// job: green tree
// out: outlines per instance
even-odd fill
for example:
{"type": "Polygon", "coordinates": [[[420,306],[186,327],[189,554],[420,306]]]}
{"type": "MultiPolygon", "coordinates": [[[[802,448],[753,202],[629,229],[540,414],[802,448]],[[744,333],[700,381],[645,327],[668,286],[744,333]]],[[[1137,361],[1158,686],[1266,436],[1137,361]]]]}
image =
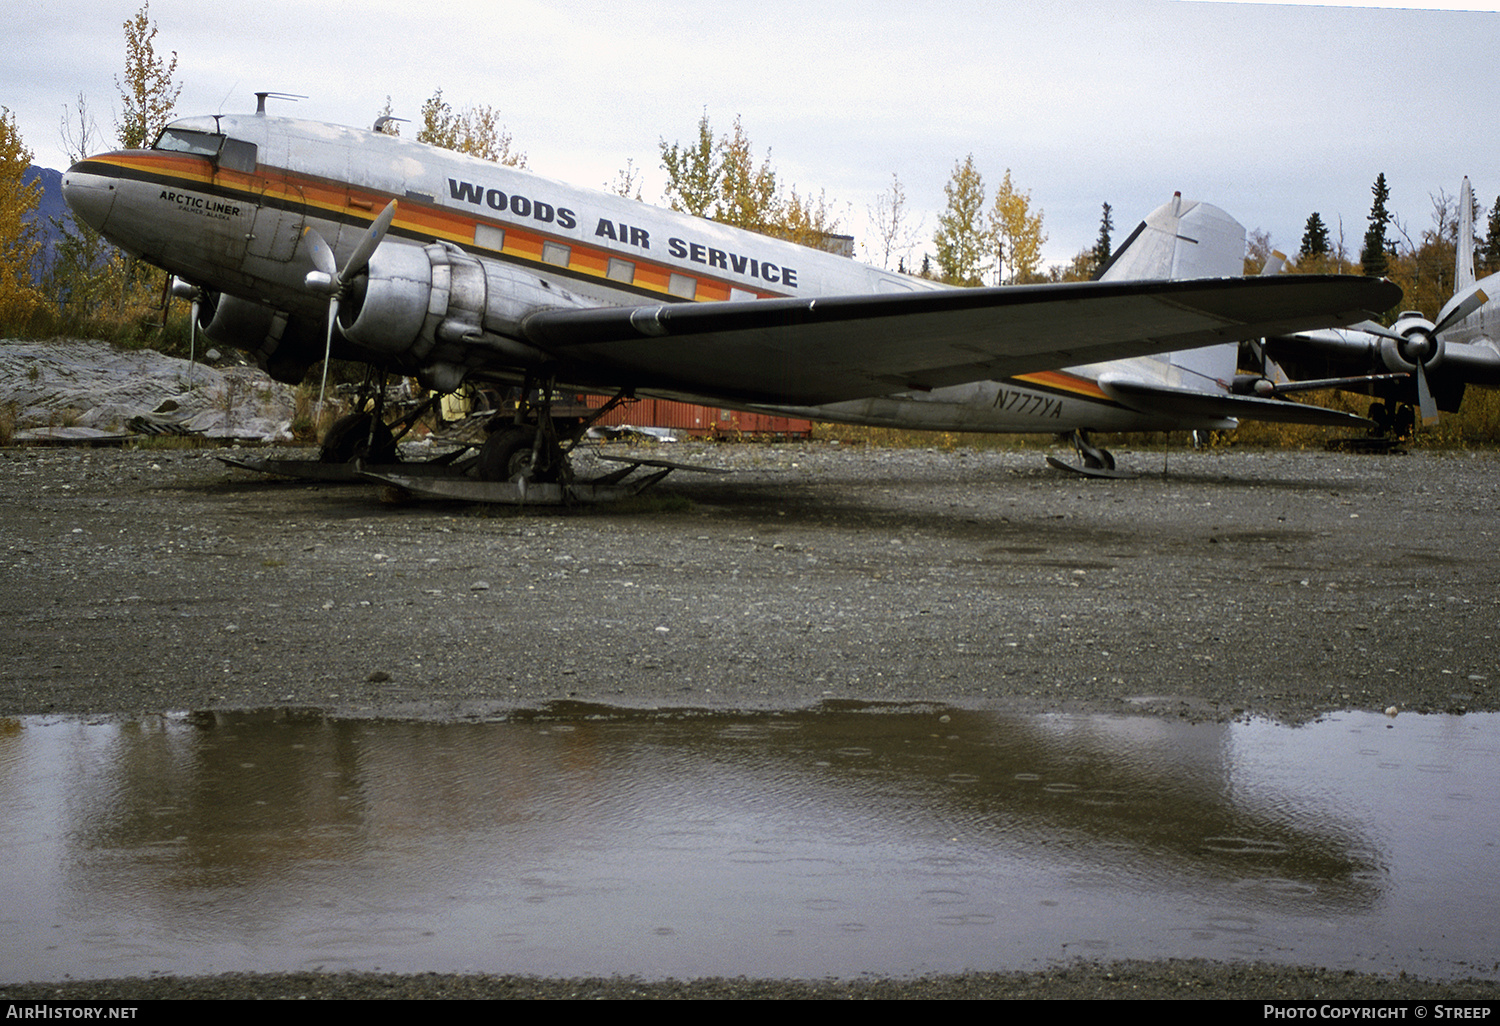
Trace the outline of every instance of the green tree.
{"type": "Polygon", "coordinates": [[[950,179],[943,189],[947,198],[945,210],[938,216],[938,227],[934,236],[935,254],[941,280],[957,285],[974,286],[982,284],[984,276],[989,269],[990,234],[984,215],[985,187],[971,152],[962,162],[956,162],[950,179]]]}
{"type": "Polygon", "coordinates": [[[718,147],[720,158],[719,197],[710,216],[716,221],[764,233],[781,234],[774,230],[781,205],[777,177],[771,166],[769,151],[760,165],[756,166],[750,141],[743,128],[739,115],[734,119],[733,134],[721,139],[718,147]]]}
{"type": "Polygon", "coordinates": [[[1112,206],[1106,202],[1102,206],[1102,213],[1099,237],[1093,249],[1094,271],[1106,266],[1112,255],[1111,233],[1114,226],[1112,219],[1112,206]]]}
{"type": "Polygon", "coordinates": [[[661,164],[668,174],[664,198],[673,209],[813,247],[822,247],[840,225],[822,191],[814,198],[810,192],[804,199],[794,187],[784,190],[771,164],[769,153],[757,165],[751,143],[738,115],[731,134],[716,138],[706,111],[698,121],[697,140],[689,145],[660,141],[661,164]]]}
{"type": "Polygon", "coordinates": [[[1387,205],[1389,198],[1389,190],[1382,171],[1371,189],[1374,199],[1368,220],[1369,224],[1361,251],[1360,260],[1364,273],[1373,276],[1384,276],[1388,267],[1388,254],[1389,246],[1385,234],[1390,217],[1387,205]]]}
{"type": "Polygon", "coordinates": [[[840,219],[834,214],[822,190],[814,197],[800,197],[794,185],[777,202],[774,221],[769,227],[768,234],[811,248],[827,249],[841,227],[840,219]]]}
{"type": "Polygon", "coordinates": [[[440,87],[422,106],[421,125],[416,137],[417,141],[477,157],[510,167],[525,169],[527,165],[527,154],[513,150],[513,138],[500,122],[498,110],[487,105],[468,106],[457,112],[445,101],[440,87]]]}
{"type": "Polygon", "coordinates": [[[1488,216],[1486,236],[1481,252],[1481,261],[1486,273],[1494,273],[1500,270],[1500,196],[1498,196],[1488,216]]]}
{"type": "Polygon", "coordinates": [[[722,156],[716,143],[706,110],[699,120],[697,138],[692,145],[669,144],[663,139],[659,142],[662,164],[668,175],[664,197],[672,209],[700,217],[710,217],[720,196],[722,171],[722,156]]]}
{"type": "Polygon", "coordinates": [[[1299,259],[1315,258],[1324,257],[1329,253],[1330,243],[1328,232],[1318,212],[1313,212],[1307,220],[1300,248],[1299,259]]]}
{"type": "Polygon", "coordinates": [[[122,102],[121,113],[116,123],[120,145],[124,148],[140,148],[149,145],[172,116],[181,86],[172,82],[177,66],[177,54],[173,50],[170,61],[163,61],[153,49],[158,27],[149,19],[149,0],[134,16],[123,23],[126,43],[125,79],[115,78],[122,102]]]}
{"type": "Polygon", "coordinates": [[[993,250],[996,256],[997,274],[1003,284],[1024,284],[1044,280],[1040,273],[1041,249],[1049,237],[1042,231],[1043,211],[1031,212],[1030,193],[1017,190],[1012,182],[1010,169],[1007,169],[1000,185],[997,189],[990,219],[990,227],[993,250]]]}
{"type": "Polygon", "coordinates": [[[24,144],[13,114],[7,107],[0,107],[0,324],[16,327],[24,326],[41,304],[41,297],[32,284],[36,260],[41,247],[35,216],[41,193],[40,180],[23,186],[23,177],[34,156],[24,144]]]}

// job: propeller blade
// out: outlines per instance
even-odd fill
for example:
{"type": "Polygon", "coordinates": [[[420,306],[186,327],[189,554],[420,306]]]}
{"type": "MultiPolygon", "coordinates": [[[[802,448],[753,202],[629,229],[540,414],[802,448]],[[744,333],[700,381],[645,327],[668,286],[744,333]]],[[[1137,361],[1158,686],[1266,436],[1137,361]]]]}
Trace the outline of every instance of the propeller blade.
{"type": "Polygon", "coordinates": [[[339,297],[336,292],[329,298],[328,325],[325,346],[325,353],[317,407],[316,417],[321,417],[328,373],[328,367],[331,357],[331,343],[336,322],[339,304],[339,297]]]}
{"type": "Polygon", "coordinates": [[[1417,385],[1420,415],[1424,424],[1430,424],[1436,422],[1438,418],[1438,412],[1429,387],[1425,367],[1422,362],[1417,362],[1416,367],[1417,385]]]}
{"type": "Polygon", "coordinates": [[[1395,332],[1389,328],[1370,320],[1366,320],[1346,326],[1345,330],[1359,331],[1400,342],[1406,341],[1405,336],[1395,332]]]}
{"type": "Polygon", "coordinates": [[[1489,301],[1489,297],[1482,286],[1497,284],[1487,278],[1454,295],[1439,313],[1434,325],[1434,334],[1440,333],[1445,328],[1457,323],[1467,317],[1489,301]]]}
{"type": "Polygon", "coordinates": [[[365,270],[371,256],[382,240],[393,220],[397,209],[397,200],[392,200],[372,224],[360,241],[347,264],[338,275],[339,285],[345,285],[355,276],[365,270]]]}
{"type": "Polygon", "coordinates": [[[337,281],[338,275],[338,270],[335,257],[329,245],[315,229],[310,227],[304,230],[304,238],[310,256],[317,270],[326,275],[331,282],[337,281]]]}
{"type": "Polygon", "coordinates": [[[192,379],[192,367],[195,362],[196,336],[196,325],[200,314],[201,302],[200,295],[194,295],[191,305],[190,314],[190,354],[189,383],[192,379]]]}

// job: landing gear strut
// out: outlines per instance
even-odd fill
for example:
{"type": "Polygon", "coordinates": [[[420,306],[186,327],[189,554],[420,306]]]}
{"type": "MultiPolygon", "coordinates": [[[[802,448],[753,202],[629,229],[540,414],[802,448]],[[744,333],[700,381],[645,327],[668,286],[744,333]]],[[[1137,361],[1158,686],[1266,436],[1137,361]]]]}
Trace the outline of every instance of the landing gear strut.
{"type": "Polygon", "coordinates": [[[1080,428],[1071,433],[1069,440],[1077,452],[1081,462],[1077,465],[1066,463],[1051,456],[1046,457],[1048,464],[1055,468],[1090,477],[1127,478],[1135,476],[1129,472],[1117,470],[1114,457],[1108,450],[1094,445],[1089,441],[1086,432],[1080,428]]]}
{"type": "Polygon", "coordinates": [[[1409,440],[1415,434],[1416,418],[1416,410],[1406,403],[1393,402],[1388,405],[1381,402],[1371,403],[1368,416],[1376,423],[1377,429],[1375,434],[1382,436],[1388,435],[1398,440],[1409,440]]]}
{"type": "Polygon", "coordinates": [[[472,472],[479,480],[501,482],[519,479],[537,483],[573,484],[574,477],[569,454],[595,422],[629,398],[629,392],[622,391],[597,410],[576,410],[565,416],[554,404],[555,384],[550,379],[539,389],[533,391],[531,379],[526,382],[514,414],[497,414],[487,426],[491,433],[481,448],[472,472]]]}
{"type": "Polygon", "coordinates": [[[319,461],[323,463],[342,464],[358,460],[371,465],[383,465],[400,462],[396,444],[407,434],[417,421],[441,401],[441,395],[432,397],[394,424],[384,422],[386,374],[381,374],[374,383],[367,377],[356,395],[355,406],[357,410],[369,403],[373,407],[370,411],[347,414],[335,421],[325,434],[320,450],[319,461]]]}

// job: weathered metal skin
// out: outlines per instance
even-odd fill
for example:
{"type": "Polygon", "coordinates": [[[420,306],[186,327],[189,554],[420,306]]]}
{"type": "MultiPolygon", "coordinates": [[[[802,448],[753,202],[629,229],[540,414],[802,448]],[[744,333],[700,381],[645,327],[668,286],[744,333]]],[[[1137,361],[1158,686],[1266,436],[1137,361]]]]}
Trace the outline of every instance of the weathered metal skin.
{"type": "MultiPolygon", "coordinates": [[[[810,416],[951,430],[1052,432],[1224,426],[1233,414],[1234,346],[1218,344],[1257,319],[1172,299],[1155,279],[1194,278],[1203,295],[1239,271],[1244,229],[1217,208],[1176,199],[1148,217],[1099,286],[1077,285],[958,293],[937,283],[871,268],[849,259],[375,132],[257,114],[187,118],[169,125],[153,148],[104,154],[81,161],[64,176],[64,192],[77,215],[118,244],[193,284],[216,308],[205,329],[213,340],[243,348],[283,380],[331,354],[416,376],[432,389],[449,390],[476,376],[508,381],[544,368],[561,382],[766,409],[765,403],[799,402],[810,416]],[[1161,389],[1123,401],[1099,382],[1106,358],[1110,371],[1161,389]],[[1224,401],[1212,416],[1173,404],[1172,390],[1209,391],[1224,401]],[[693,300],[715,324],[679,333],[693,300]],[[1200,350],[1139,357],[1166,348],[1169,339],[1200,350]],[[324,342],[330,307],[337,310],[337,330],[324,342]],[[736,301],[771,300],[742,310],[736,301]]],[[[1348,323],[1343,306],[1298,310],[1302,323],[1348,323]]]]}

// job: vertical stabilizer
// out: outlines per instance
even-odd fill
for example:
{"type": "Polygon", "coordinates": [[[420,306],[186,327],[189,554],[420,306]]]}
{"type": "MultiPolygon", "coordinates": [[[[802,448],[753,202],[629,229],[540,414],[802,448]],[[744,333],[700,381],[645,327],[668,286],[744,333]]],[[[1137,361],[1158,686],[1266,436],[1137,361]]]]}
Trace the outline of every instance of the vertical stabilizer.
{"type": "MultiPolygon", "coordinates": [[[[1223,210],[1206,203],[1185,200],[1176,192],[1171,200],[1156,210],[1138,227],[1100,277],[1102,281],[1116,281],[1210,278],[1239,276],[1244,274],[1245,228],[1223,210]]],[[[1215,384],[1227,389],[1236,371],[1238,344],[1226,344],[1169,354],[1160,360],[1174,368],[1163,383],[1204,389],[1215,384]]]]}
{"type": "Polygon", "coordinates": [[[1171,200],[1149,215],[1130,237],[1099,278],[1104,281],[1153,280],[1237,276],[1242,275],[1245,249],[1245,229],[1221,209],[1205,203],[1184,200],[1178,192],[1171,200]]]}
{"type": "Polygon", "coordinates": [[[1463,180],[1458,203],[1458,238],[1456,250],[1455,283],[1455,294],[1474,284],[1476,280],[1474,259],[1473,214],[1473,202],[1471,184],[1466,175],[1463,180]]]}

